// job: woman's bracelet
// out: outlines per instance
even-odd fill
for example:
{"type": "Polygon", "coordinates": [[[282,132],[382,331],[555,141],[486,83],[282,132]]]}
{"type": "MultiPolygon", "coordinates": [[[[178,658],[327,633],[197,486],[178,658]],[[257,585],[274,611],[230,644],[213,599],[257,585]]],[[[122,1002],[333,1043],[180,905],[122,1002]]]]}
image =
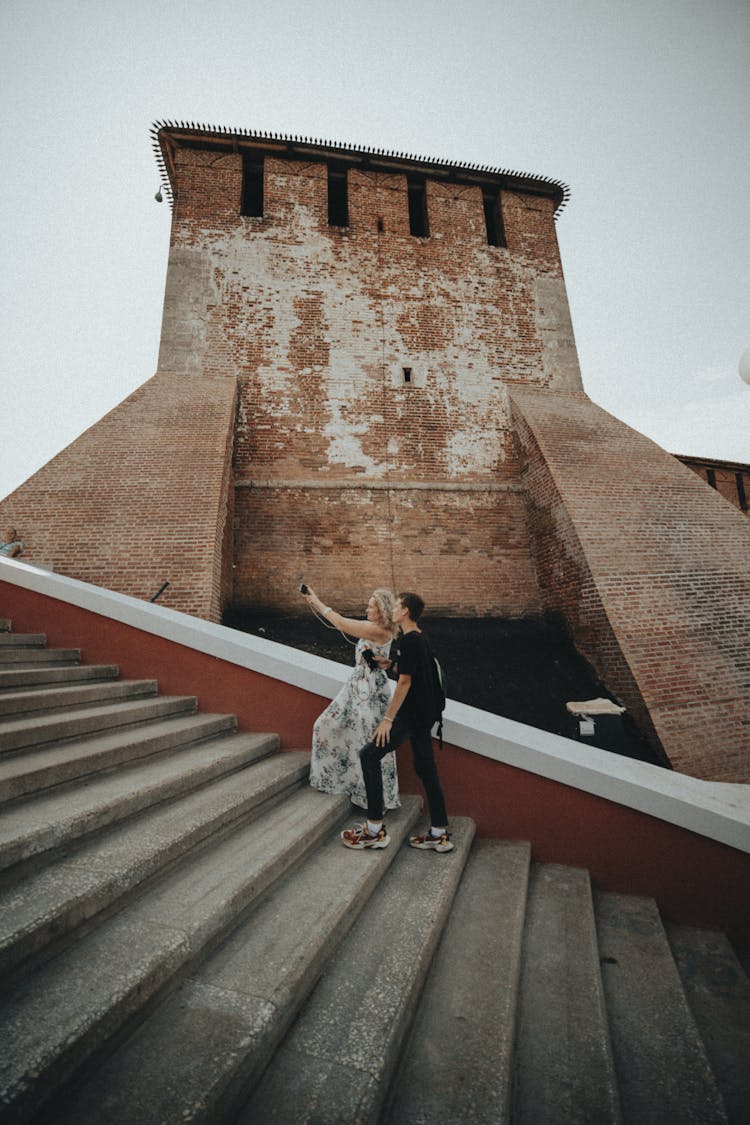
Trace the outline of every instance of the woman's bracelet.
{"type": "Polygon", "coordinates": [[[329,614],[333,612],[331,606],[324,608],[323,613],[324,616],[328,616],[329,614]]]}
{"type": "Polygon", "coordinates": [[[387,715],[385,715],[383,721],[387,721],[391,723],[393,723],[394,719],[387,715]]]}

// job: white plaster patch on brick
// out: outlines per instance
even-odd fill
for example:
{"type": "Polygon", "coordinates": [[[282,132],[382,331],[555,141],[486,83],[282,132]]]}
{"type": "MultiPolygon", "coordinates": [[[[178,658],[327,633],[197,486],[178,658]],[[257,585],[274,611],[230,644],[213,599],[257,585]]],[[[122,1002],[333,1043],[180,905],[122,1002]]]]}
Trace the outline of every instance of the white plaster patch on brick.
{"type": "Polygon", "coordinates": [[[500,434],[494,429],[481,433],[473,428],[462,430],[455,430],[447,436],[447,462],[450,478],[469,473],[486,473],[491,470],[497,462],[502,440],[500,434]]]}
{"type": "Polygon", "coordinates": [[[210,254],[204,250],[175,246],[170,252],[164,298],[162,330],[157,371],[200,376],[203,371],[203,361],[206,348],[206,329],[209,305],[217,300],[210,254]]]}
{"type": "MultiPolygon", "coordinates": [[[[239,370],[254,370],[252,403],[241,415],[245,427],[263,424],[253,413],[254,404],[268,419],[298,419],[292,426],[297,433],[320,433],[328,443],[325,454],[326,465],[356,468],[364,475],[381,479],[398,454],[383,451],[383,462],[363,450],[361,421],[370,401],[382,400],[382,394],[406,387],[403,368],[411,368],[410,390],[431,395],[427,406],[444,409],[455,432],[448,458],[454,475],[493,472],[502,453],[509,416],[502,385],[492,374],[496,348],[475,308],[474,278],[460,285],[462,317],[439,316],[448,294],[434,293],[437,330],[448,333],[446,346],[432,353],[415,353],[393,323],[405,305],[382,302],[384,321],[380,328],[367,274],[353,270],[342,288],[341,269],[329,237],[306,205],[298,204],[289,215],[293,237],[281,248],[274,230],[222,234],[209,239],[220,290],[217,307],[235,307],[232,346],[239,370]],[[295,348],[306,330],[299,313],[306,301],[317,302],[329,353],[321,364],[296,367],[295,348]],[[316,412],[315,421],[300,417],[300,399],[306,379],[318,379],[317,398],[304,409],[316,412]],[[378,331],[381,335],[385,372],[372,364],[378,331]],[[259,345],[264,357],[251,363],[250,350],[259,345]],[[361,325],[362,333],[352,333],[351,324],[361,325]]],[[[412,282],[406,291],[419,301],[425,299],[422,282],[412,282]]],[[[419,315],[416,306],[407,318],[407,326],[419,315]]]]}
{"type": "Polygon", "coordinates": [[[536,327],[543,344],[543,363],[545,375],[552,389],[565,391],[579,391],[583,388],[571,317],[563,278],[541,276],[535,278],[533,282],[536,327]]]}
{"type": "Polygon", "coordinates": [[[359,436],[368,433],[369,422],[345,423],[340,414],[344,405],[340,402],[331,401],[332,415],[331,420],[324,429],[324,435],[329,438],[328,449],[328,462],[329,466],[342,465],[347,467],[364,469],[368,476],[379,477],[384,476],[385,466],[375,461],[364,453],[359,436]]]}

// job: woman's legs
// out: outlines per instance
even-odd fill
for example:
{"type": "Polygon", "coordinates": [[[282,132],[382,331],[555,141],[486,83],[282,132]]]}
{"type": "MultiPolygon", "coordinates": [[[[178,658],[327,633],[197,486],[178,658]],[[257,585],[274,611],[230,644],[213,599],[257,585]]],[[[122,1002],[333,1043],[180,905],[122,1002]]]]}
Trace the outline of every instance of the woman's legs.
{"type": "Polygon", "coordinates": [[[359,753],[367,798],[367,815],[369,820],[376,822],[382,821],[384,815],[383,800],[382,759],[389,753],[393,753],[410,734],[397,717],[393,722],[389,741],[383,746],[378,747],[374,741],[368,743],[359,753]]]}

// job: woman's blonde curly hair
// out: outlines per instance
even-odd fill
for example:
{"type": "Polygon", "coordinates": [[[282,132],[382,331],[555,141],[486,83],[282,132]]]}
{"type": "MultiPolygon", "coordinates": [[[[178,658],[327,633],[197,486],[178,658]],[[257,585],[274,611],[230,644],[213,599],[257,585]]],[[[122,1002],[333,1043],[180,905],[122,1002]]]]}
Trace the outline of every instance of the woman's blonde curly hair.
{"type": "Polygon", "coordinates": [[[395,611],[397,599],[395,594],[389,589],[383,588],[379,588],[373,591],[372,597],[375,601],[383,628],[390,632],[392,636],[395,636],[398,630],[398,626],[394,623],[393,616],[395,611]]]}

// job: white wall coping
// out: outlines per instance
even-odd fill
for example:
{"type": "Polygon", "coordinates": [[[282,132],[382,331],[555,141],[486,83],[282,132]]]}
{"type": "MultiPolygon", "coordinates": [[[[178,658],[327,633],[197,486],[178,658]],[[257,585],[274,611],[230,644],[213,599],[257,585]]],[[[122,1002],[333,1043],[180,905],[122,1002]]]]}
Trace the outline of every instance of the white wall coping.
{"type": "MultiPolygon", "coordinates": [[[[592,747],[449,699],[444,716],[444,739],[463,749],[553,780],[639,811],[750,854],[750,786],[708,782],[592,747]]],[[[350,673],[345,665],[179,612],[0,556],[0,580],[71,604],[214,657],[257,672],[324,697],[333,698],[350,673]]],[[[12,617],[12,605],[0,610],[0,616],[12,617]]]]}

